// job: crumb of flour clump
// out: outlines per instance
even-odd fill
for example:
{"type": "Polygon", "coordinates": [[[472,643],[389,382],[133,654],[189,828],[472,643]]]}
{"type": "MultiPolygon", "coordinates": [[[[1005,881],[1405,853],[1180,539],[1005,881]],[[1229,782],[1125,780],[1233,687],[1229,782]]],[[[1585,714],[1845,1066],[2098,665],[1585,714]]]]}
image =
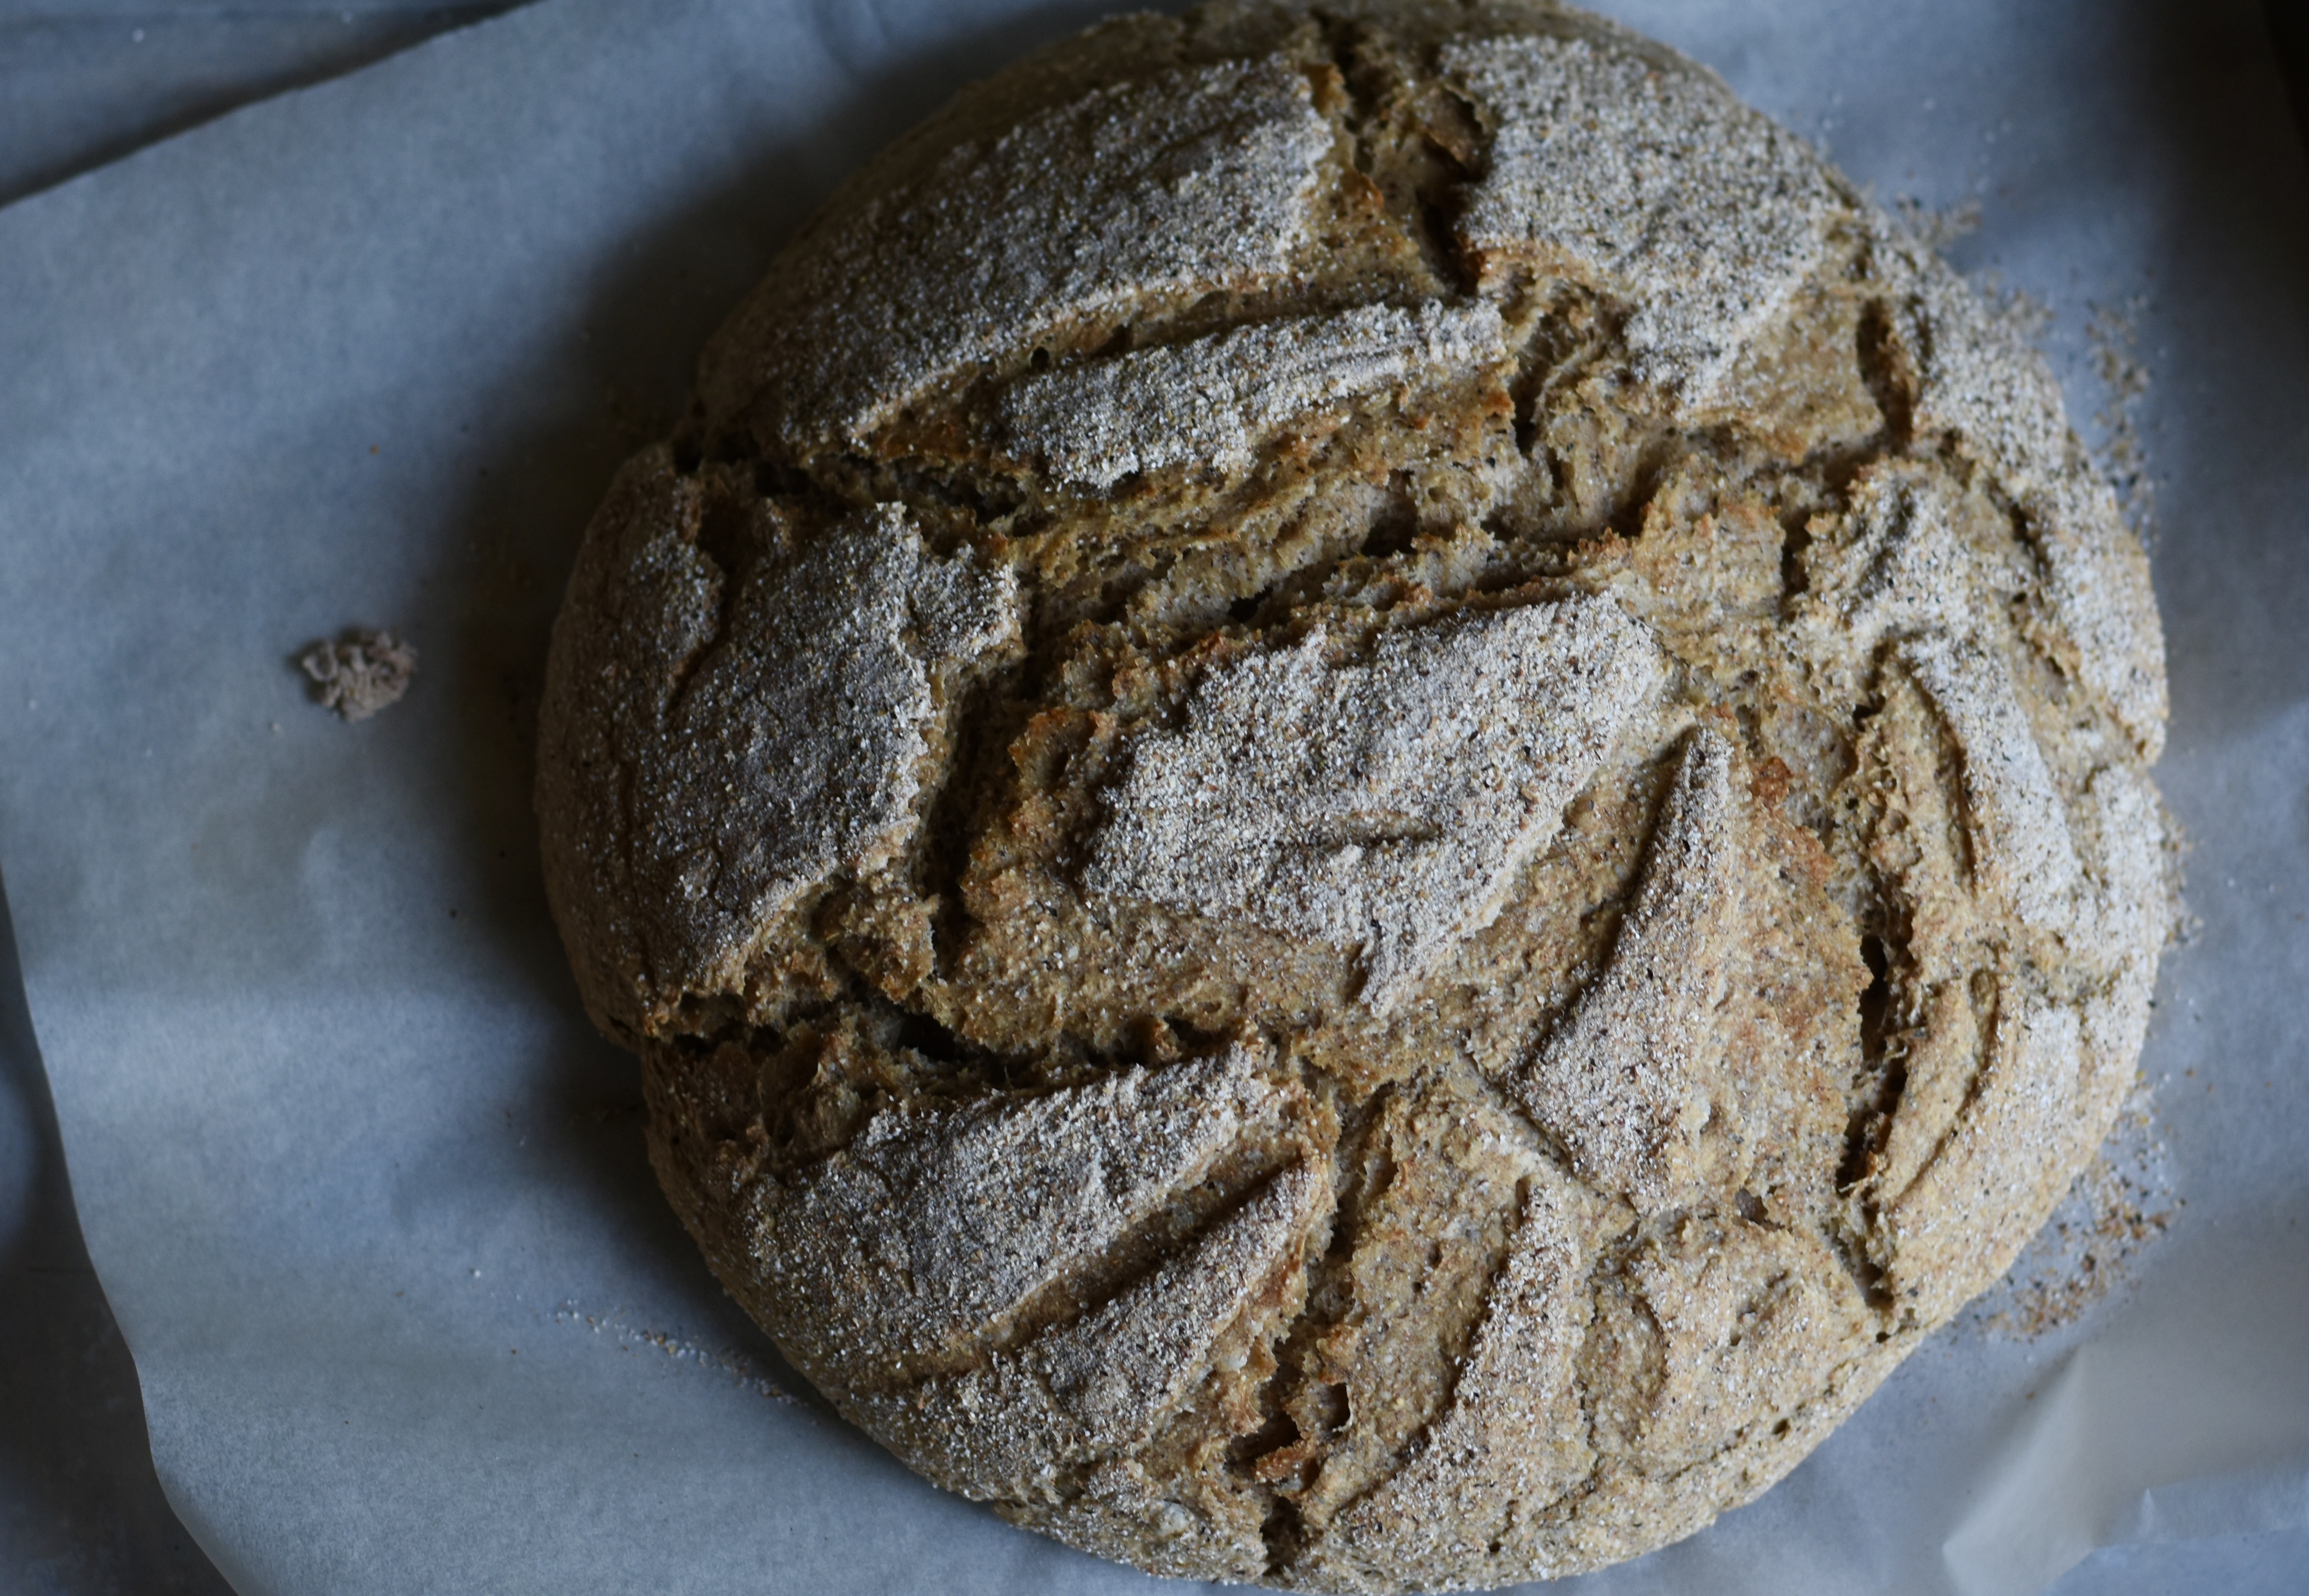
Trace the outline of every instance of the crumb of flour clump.
{"type": "Polygon", "coordinates": [[[716,1353],[684,1338],[656,1330],[636,1327],[616,1313],[595,1314],[585,1312],[574,1303],[565,1302],[549,1316],[556,1323],[585,1328],[596,1334],[608,1333],[628,1350],[636,1343],[651,1346],[678,1362],[685,1362],[722,1374],[743,1388],[773,1402],[791,1405],[798,1402],[743,1350],[733,1347],[716,1353]]]}
{"type": "Polygon", "coordinates": [[[2094,418],[2104,437],[2097,455],[2127,522],[2146,544],[2152,531],[2154,486],[2135,413],[2151,385],[2149,370],[2134,353],[2137,333],[2135,320],[2147,303],[2137,298],[2120,307],[2093,305],[2087,330],[2095,372],[2104,389],[2105,403],[2094,418]]]}
{"type": "Polygon", "coordinates": [[[1974,1329],[2007,1339],[2030,1340],[2071,1324],[2097,1302],[2130,1279],[2143,1250],[2168,1228],[2182,1202],[2173,1189],[2166,1151],[2157,1133],[2149,1086],[2144,1081],[2135,1085],[2098,1157],[2077,1177],[2066,1197],[2000,1282],[1979,1298],[1963,1316],[1974,1329]]]}
{"type": "Polygon", "coordinates": [[[1977,200],[1968,200],[1945,208],[1933,209],[1914,196],[1902,195],[1894,202],[1895,213],[1918,240],[1936,254],[1943,254],[1954,244],[1978,229],[1982,220],[1982,207],[1977,200]]]}
{"type": "Polygon", "coordinates": [[[318,701],[348,721],[359,721],[394,703],[404,694],[417,667],[417,651],[390,630],[376,631],[361,629],[348,632],[337,643],[316,643],[298,655],[297,663],[314,685],[318,701]]]}

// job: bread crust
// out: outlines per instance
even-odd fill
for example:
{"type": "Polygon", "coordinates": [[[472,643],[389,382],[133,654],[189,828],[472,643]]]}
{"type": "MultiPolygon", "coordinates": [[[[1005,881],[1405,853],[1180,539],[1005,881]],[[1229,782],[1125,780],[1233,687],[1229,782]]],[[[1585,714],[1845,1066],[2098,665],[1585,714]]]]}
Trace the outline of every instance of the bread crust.
{"type": "Polygon", "coordinates": [[[623,471],[586,535],[552,645],[537,793],[549,888],[590,1013],[644,1059],[654,1166],[718,1275],[842,1411],[932,1480],[1068,1542],[1161,1573],[1342,1592],[1487,1587],[1603,1566],[1687,1534],[1776,1481],[2019,1250],[2095,1150],[2133,1076],[2173,903],[2172,848],[2150,779],[2166,707],[2148,567],[2027,342],[1807,148],[1677,55],[1567,7],[1436,1],[1123,18],[979,84],[860,172],[800,234],[705,353],[694,420],[623,471]]]}

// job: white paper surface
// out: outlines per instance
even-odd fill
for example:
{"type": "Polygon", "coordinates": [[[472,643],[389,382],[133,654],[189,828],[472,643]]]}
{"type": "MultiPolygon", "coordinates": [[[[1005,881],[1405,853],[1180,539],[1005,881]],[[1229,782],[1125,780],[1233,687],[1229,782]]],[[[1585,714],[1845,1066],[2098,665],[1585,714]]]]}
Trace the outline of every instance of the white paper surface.
{"type": "MultiPolygon", "coordinates": [[[[1095,15],[1098,4],[548,0],[334,83],[250,109],[0,213],[0,858],[87,1238],[143,1376],[159,1471],[187,1525],[242,1591],[1151,1591],[1154,1582],[1059,1549],[921,1484],[806,1394],[723,1298],[655,1191],[642,1157],[634,1066],[587,1030],[542,906],[528,804],[529,746],[546,629],[580,529],[619,458],[678,412],[696,346],[835,179],[964,81],[1095,15]],[[304,702],[291,652],[354,624],[399,625],[423,654],[407,701],[347,728],[304,702]]],[[[2309,185],[2251,4],[2213,7],[1728,5],[1654,2],[1606,8],[1698,55],[1887,196],[1982,203],[1982,227],[1954,256],[2047,302],[2079,415],[2100,404],[2081,341],[2087,301],[2132,301],[2154,385],[2140,415],[2161,485],[2157,576],[2169,629],[2175,710],[2161,783],[2192,835],[2196,940],[2170,955],[2148,1059],[2186,1209],[2130,1289],[2067,1333],[2027,1345],[1944,1333],[1779,1489],[1689,1542],[1572,1587],[1592,1592],[2029,1592],[2100,1543],[2308,1526],[2309,1075],[2295,1007],[2309,979],[2309,185]]]]}

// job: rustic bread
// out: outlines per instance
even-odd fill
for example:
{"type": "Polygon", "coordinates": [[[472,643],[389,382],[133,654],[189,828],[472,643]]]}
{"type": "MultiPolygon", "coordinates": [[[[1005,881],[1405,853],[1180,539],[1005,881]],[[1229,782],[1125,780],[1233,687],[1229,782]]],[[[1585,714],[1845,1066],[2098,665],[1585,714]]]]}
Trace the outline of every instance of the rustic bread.
{"type": "Polygon", "coordinates": [[[1595,1567],[1683,1536],[1780,1478],[1939,1323],[2002,1271],[2092,1152],[2133,1074],[2172,901],[2153,762],[2166,718],[2160,634],[2143,560],[2026,343],[1805,147],[1677,56],[1567,8],[1440,2],[1124,18],[974,87],[858,176],[790,246],[706,352],[692,419],[624,470],[585,539],[554,641],[538,786],[549,886],[591,1014],[644,1059],[655,1167],[722,1280],[841,1410],[931,1479],[1077,1546],[1164,1573],[1342,1592],[1489,1585],[1595,1567]]]}

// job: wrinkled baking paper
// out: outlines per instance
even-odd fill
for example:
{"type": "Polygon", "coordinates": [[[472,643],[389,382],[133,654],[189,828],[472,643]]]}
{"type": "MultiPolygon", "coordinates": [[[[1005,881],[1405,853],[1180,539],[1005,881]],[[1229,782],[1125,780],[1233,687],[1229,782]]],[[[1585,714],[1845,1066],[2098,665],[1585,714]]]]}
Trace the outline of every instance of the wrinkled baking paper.
{"type": "MultiPolygon", "coordinates": [[[[1154,1588],[931,1489],[829,1414],[725,1300],[654,1189],[642,1156],[635,1066],[587,1029],[542,905],[527,788],[545,631],[578,533],[619,458],[677,415],[699,341],[840,175],[966,79],[1092,18],[1095,4],[547,0],[338,81],[250,108],[0,213],[0,858],[87,1238],[142,1373],[159,1471],[189,1528],[245,1592],[470,1591],[1122,1592],[1154,1588]],[[350,625],[396,627],[425,660],[404,702],[355,727],[308,703],[293,651],[350,625]]],[[[2090,303],[2127,307],[2151,390],[2135,413],[2157,475],[2158,577],[2170,631],[2175,717],[2160,781],[2190,836],[2194,939],[2170,955],[2148,1057],[2183,1209],[2125,1285],[2075,1328],[2027,1343],[1944,1332],[1782,1487],[1693,1540],[1574,1587],[1608,1592],[2029,1592],[2102,1544],[2275,1529],[2272,1557],[2309,1546],[2308,1176],[2300,995],[2309,988],[2309,187],[2252,6],[1666,4],[1613,8],[1709,63],[1889,199],[1981,212],[1952,258],[2051,307],[2048,339],[2082,418],[2104,405],[2084,332],[2090,303]]]]}

